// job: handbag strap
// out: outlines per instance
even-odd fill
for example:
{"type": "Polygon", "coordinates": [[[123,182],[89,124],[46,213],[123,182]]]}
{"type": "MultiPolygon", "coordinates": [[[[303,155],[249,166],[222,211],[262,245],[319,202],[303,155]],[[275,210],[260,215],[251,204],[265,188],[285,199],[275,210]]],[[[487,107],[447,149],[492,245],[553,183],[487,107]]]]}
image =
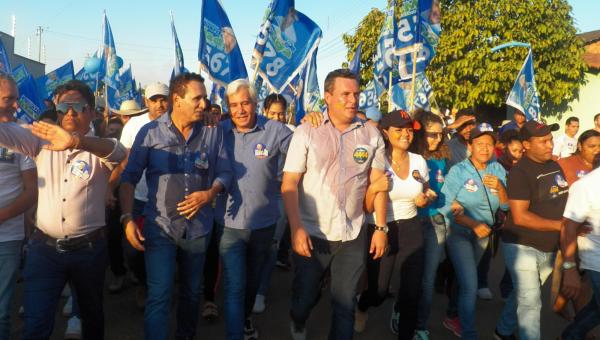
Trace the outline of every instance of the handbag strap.
{"type": "Polygon", "coordinates": [[[488,205],[492,218],[493,224],[492,222],[492,226],[495,224],[496,220],[495,213],[493,209],[492,208],[491,202],[484,183],[483,184],[483,179],[481,175],[470,158],[467,158],[477,174],[483,186],[483,191],[485,195],[488,205]]]}

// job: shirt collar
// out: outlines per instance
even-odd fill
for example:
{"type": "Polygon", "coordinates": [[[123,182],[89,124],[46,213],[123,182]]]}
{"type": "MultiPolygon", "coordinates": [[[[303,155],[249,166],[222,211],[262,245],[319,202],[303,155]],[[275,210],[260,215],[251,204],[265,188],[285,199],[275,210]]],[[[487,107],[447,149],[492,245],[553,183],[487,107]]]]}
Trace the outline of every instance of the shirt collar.
{"type": "MultiPolygon", "coordinates": [[[[349,127],[350,128],[355,128],[364,126],[364,123],[366,123],[357,116],[355,116],[349,127]]],[[[330,117],[329,116],[327,108],[322,114],[323,114],[323,124],[330,123],[331,123],[330,117]]]]}
{"type": "MultiPolygon", "coordinates": [[[[262,115],[257,114],[256,117],[256,123],[254,127],[248,131],[244,132],[246,133],[253,132],[257,130],[264,130],[266,125],[269,120],[269,119],[262,115]]],[[[237,132],[237,130],[231,119],[232,118],[230,118],[220,124],[223,124],[221,125],[225,133],[228,133],[234,130],[237,132]]]]}

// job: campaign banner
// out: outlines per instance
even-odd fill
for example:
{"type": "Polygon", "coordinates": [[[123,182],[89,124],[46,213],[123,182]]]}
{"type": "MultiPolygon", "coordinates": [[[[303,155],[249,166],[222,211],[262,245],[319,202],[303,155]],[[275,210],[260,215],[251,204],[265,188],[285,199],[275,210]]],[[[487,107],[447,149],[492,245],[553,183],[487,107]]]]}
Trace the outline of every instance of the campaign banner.
{"type": "Polygon", "coordinates": [[[97,91],[97,85],[98,83],[97,78],[97,74],[95,75],[90,74],[85,71],[85,68],[82,67],[75,75],[75,79],[79,80],[85,83],[95,92],[97,91]]]}
{"type": "Polygon", "coordinates": [[[74,62],[70,61],[62,66],[43,76],[36,79],[38,89],[41,99],[51,99],[54,91],[58,86],[68,82],[69,81],[74,79],[74,74],[73,63],[74,62]]]}
{"type": "Polygon", "coordinates": [[[377,96],[377,92],[375,86],[375,81],[370,81],[361,92],[359,99],[359,110],[365,112],[372,107],[379,108],[379,97],[377,96]]]}
{"type": "Polygon", "coordinates": [[[4,45],[0,39],[0,73],[11,74],[12,70],[11,71],[11,66],[9,60],[8,55],[4,46],[4,45]]]}
{"type": "Polygon", "coordinates": [[[373,68],[375,85],[377,90],[382,92],[377,93],[379,97],[386,91],[388,91],[390,84],[390,79],[393,83],[397,82],[397,68],[393,66],[397,63],[397,58],[394,54],[394,39],[397,29],[396,23],[394,19],[395,11],[395,1],[393,0],[387,10],[384,22],[377,43],[377,48],[373,68]]]}
{"type": "Polygon", "coordinates": [[[308,17],[295,9],[293,0],[272,0],[269,11],[262,25],[258,35],[253,54],[253,65],[266,83],[277,93],[283,92],[288,84],[298,76],[309,61],[310,57],[317,48],[322,35],[320,27],[308,17]]]}
{"type": "Polygon", "coordinates": [[[104,14],[104,32],[102,57],[103,63],[103,72],[105,85],[117,89],[119,85],[119,68],[123,65],[119,65],[119,58],[116,53],[116,49],[111,27],[106,14],[104,14]]]}
{"type": "Polygon", "coordinates": [[[182,50],[179,41],[175,27],[174,22],[173,16],[171,13],[171,25],[172,35],[174,43],[175,53],[175,64],[171,78],[180,74],[181,73],[186,73],[187,71],[184,65],[184,59],[182,50]]]}
{"type": "Polygon", "coordinates": [[[362,51],[362,42],[360,42],[348,67],[350,71],[360,77],[360,62],[362,51]]]}
{"type": "Polygon", "coordinates": [[[17,119],[30,123],[39,119],[40,115],[46,110],[46,106],[40,98],[36,82],[27,69],[22,63],[12,70],[12,75],[16,82],[19,92],[19,97],[17,100],[19,108],[16,113],[17,119]]]}
{"type": "Polygon", "coordinates": [[[391,99],[392,97],[391,110],[401,109],[410,112],[418,108],[430,111],[431,108],[430,99],[433,93],[431,85],[426,77],[424,73],[418,73],[415,78],[414,91],[414,109],[411,105],[411,99],[412,81],[401,81],[393,85],[391,99]]]}
{"type": "Polygon", "coordinates": [[[540,103],[535,81],[532,49],[530,49],[511,91],[507,97],[506,104],[524,113],[527,120],[540,120],[540,103]]]}
{"type": "Polygon", "coordinates": [[[202,5],[202,9],[198,58],[201,67],[209,76],[211,80],[224,87],[232,81],[238,79],[247,78],[247,73],[245,64],[235,35],[229,20],[219,0],[203,0],[202,5]]]}

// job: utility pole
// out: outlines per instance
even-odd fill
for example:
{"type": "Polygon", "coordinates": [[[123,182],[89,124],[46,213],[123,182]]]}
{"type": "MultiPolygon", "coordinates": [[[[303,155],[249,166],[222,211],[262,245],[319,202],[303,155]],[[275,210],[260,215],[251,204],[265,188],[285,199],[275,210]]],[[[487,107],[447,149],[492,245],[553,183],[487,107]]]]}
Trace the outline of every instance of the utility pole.
{"type": "Polygon", "coordinates": [[[12,18],[12,29],[11,34],[13,37],[14,39],[16,32],[16,17],[13,13],[12,18]]]}
{"type": "Polygon", "coordinates": [[[42,36],[44,29],[40,26],[38,26],[36,30],[36,34],[38,37],[38,62],[41,62],[42,48],[42,36]]]}

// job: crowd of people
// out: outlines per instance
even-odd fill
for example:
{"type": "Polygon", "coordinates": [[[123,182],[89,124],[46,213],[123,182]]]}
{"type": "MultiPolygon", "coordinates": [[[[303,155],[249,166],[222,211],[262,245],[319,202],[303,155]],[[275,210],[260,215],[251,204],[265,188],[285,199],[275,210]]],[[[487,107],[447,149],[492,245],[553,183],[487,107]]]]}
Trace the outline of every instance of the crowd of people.
{"type": "Polygon", "coordinates": [[[274,267],[293,268],[288,327],[292,340],[307,339],[306,323],[324,288],[331,297],[330,339],[349,339],[368,328],[368,311],[381,305],[391,292],[395,297],[390,317],[390,332],[400,339],[427,340],[434,291],[439,286],[448,298],[444,326],[458,338],[478,339],[476,300],[493,298],[487,280],[491,259],[501,252],[506,267],[500,290],[506,300],[495,329],[483,338],[539,340],[543,282],[553,274],[553,310],[568,317],[571,307],[576,313],[560,339],[587,339],[600,322],[600,214],[600,200],[593,198],[600,187],[600,113],[595,119],[596,127],[577,136],[580,121],[574,116],[566,120],[565,135],[552,139],[558,125],[526,120],[523,112],[515,111],[513,120],[496,129],[471,110],[458,111],[449,125],[444,116],[422,110],[375,115],[358,112],[359,80],[348,69],[330,71],[324,82],[325,113],[310,112],[299,126],[289,124],[289,107],[283,95],[270,94],[259,114],[256,88],[243,78],[227,85],[225,96],[226,112],[208,100],[203,77],[193,73],[179,74],[167,84],[155,83],[146,86],[143,109],[134,101],[125,101],[118,110],[103,115],[92,90],[80,81],[72,80],[56,88],[51,108],[29,127],[16,120],[18,89],[13,78],[0,73],[0,277],[0,340],[10,337],[10,318],[17,277],[23,278],[23,339],[49,339],[54,329],[54,314],[65,287],[70,287],[69,322],[65,338],[104,339],[104,303],[105,275],[110,268],[109,293],[120,293],[127,278],[136,284],[136,302],[143,311],[145,339],[168,339],[172,297],[176,287],[176,339],[194,339],[200,316],[211,321],[223,316],[226,339],[259,339],[259,329],[253,324],[252,313],[263,313],[274,267]],[[218,305],[215,296],[222,275],[223,306],[218,305]],[[394,278],[398,278],[398,288],[390,292],[394,278]]]}

